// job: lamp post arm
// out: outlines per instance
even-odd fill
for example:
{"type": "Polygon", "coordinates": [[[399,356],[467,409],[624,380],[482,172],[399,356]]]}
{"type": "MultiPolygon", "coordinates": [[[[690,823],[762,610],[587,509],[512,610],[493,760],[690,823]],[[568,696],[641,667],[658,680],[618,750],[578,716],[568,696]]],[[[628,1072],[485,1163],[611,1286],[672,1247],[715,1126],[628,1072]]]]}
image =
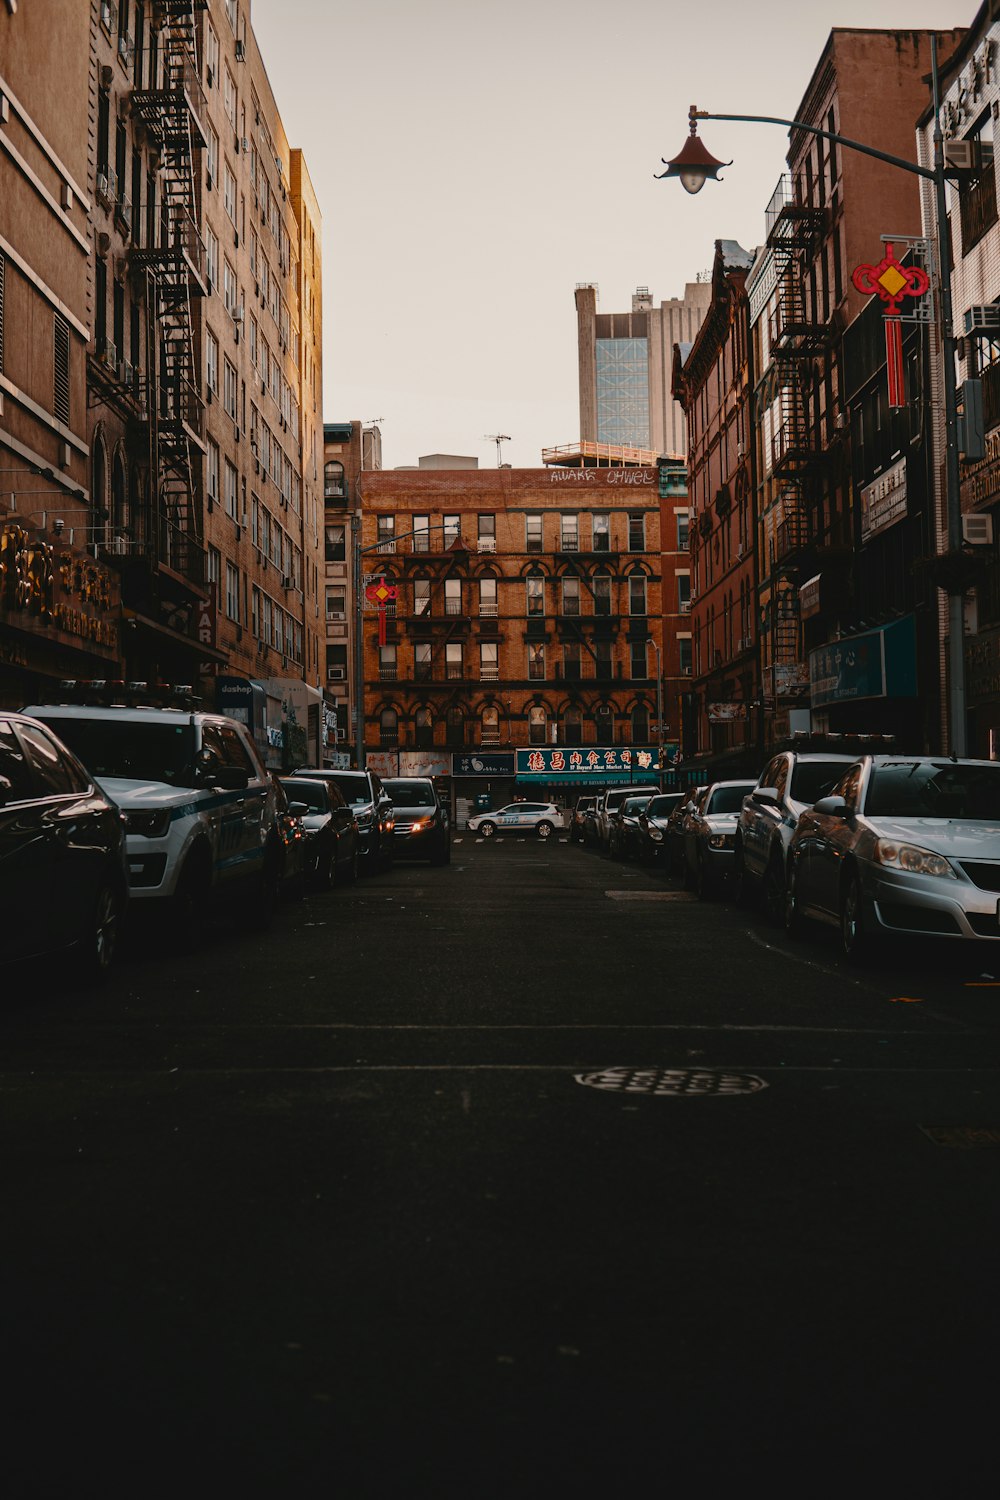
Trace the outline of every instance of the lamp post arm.
{"type": "Polygon", "coordinates": [[[792,130],[801,130],[812,135],[830,140],[840,145],[885,162],[931,181],[937,181],[938,174],[936,170],[890,154],[838,134],[811,125],[803,121],[774,117],[754,115],[720,114],[691,108],[690,118],[753,123],[764,123],[782,126],[792,130]]]}

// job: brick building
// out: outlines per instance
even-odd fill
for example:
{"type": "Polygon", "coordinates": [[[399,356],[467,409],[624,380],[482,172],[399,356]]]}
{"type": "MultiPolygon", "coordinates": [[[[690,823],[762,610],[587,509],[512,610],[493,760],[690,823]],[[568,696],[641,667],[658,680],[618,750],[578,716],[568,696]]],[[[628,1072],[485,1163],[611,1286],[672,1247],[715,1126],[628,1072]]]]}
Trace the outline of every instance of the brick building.
{"type": "Polygon", "coordinates": [[[355,629],[356,615],[353,570],[353,527],[358,524],[362,471],[381,470],[381,435],[378,426],[354,421],[324,424],[324,579],[325,601],[325,695],[328,712],[335,716],[335,734],[327,740],[325,760],[329,761],[335,752],[345,756],[354,743],[353,714],[355,695],[355,629]]]}
{"type": "Polygon", "coordinates": [[[380,645],[377,615],[363,615],[365,742],[369,751],[413,750],[451,752],[537,746],[649,746],[655,738],[656,662],[652,643],[662,644],[660,500],[656,467],[575,468],[559,466],[535,470],[393,470],[361,475],[363,567],[399,591],[387,614],[385,641],[380,645]]]}

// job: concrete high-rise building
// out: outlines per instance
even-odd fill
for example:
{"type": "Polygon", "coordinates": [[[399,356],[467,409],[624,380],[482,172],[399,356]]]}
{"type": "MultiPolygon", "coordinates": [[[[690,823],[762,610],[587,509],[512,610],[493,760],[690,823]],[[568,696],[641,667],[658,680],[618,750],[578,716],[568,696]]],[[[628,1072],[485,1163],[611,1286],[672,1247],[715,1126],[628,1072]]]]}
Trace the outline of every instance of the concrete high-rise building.
{"type": "Polygon", "coordinates": [[[687,284],[682,298],[667,299],[656,306],[648,287],[637,286],[630,313],[598,313],[598,287],[594,284],[578,285],[575,292],[578,326],[580,437],[583,441],[680,456],[686,454],[686,424],[683,410],[670,393],[674,343],[693,343],[711,300],[711,284],[707,281],[687,284]]]}

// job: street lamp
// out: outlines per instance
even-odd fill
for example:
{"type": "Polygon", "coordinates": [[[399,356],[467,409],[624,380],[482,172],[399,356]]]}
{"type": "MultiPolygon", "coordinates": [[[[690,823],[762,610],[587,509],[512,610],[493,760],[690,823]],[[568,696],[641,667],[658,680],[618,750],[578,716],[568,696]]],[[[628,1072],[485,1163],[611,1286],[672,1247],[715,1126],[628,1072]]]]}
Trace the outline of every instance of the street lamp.
{"type": "Polygon", "coordinates": [[[662,693],[663,683],[661,663],[661,649],[659,643],[654,639],[652,644],[656,659],[657,727],[658,751],[657,762],[659,785],[659,790],[663,791],[664,771],[664,747],[663,704],[663,697],[662,693]]]}
{"type": "MultiPolygon", "coordinates": [[[[916,175],[934,184],[941,303],[940,317],[946,445],[945,486],[949,554],[960,554],[962,542],[956,380],[946,192],[946,170],[940,116],[939,76],[936,35],[930,37],[933,116],[933,165],[928,168],[802,121],[768,116],[712,113],[689,106],[690,135],[674,159],[662,159],[667,170],[656,178],[679,177],[686,191],[696,194],[708,179],[718,180],[718,169],[725,164],[712,157],[697,135],[697,121],[704,119],[773,124],[826,139],[916,175]]],[[[950,752],[964,757],[967,743],[964,644],[964,584],[956,578],[945,581],[949,597],[948,686],[950,752]]]]}

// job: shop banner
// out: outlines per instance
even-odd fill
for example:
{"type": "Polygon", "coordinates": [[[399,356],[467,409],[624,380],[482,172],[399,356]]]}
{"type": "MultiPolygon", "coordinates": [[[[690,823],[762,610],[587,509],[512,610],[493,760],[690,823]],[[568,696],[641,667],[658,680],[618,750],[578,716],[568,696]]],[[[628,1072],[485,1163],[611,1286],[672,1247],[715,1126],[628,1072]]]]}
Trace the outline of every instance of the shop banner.
{"type": "Polygon", "coordinates": [[[475,754],[453,754],[453,773],[456,777],[463,776],[513,776],[515,772],[515,760],[513,752],[483,753],[475,754]]]}
{"type": "Polygon", "coordinates": [[[810,702],[812,708],[882,697],[913,697],[917,692],[915,617],[910,616],[868,633],[831,642],[809,654],[810,702]]]}
{"type": "MultiPolygon", "coordinates": [[[[597,785],[648,784],[658,781],[657,747],[567,747],[516,750],[516,773],[518,782],[574,785],[584,783],[597,785]]],[[[676,758],[677,743],[664,744],[664,765],[676,758]]]]}
{"type": "Polygon", "coordinates": [[[450,776],[452,768],[452,755],[447,752],[404,750],[399,752],[399,775],[414,777],[435,777],[450,776]]]}

